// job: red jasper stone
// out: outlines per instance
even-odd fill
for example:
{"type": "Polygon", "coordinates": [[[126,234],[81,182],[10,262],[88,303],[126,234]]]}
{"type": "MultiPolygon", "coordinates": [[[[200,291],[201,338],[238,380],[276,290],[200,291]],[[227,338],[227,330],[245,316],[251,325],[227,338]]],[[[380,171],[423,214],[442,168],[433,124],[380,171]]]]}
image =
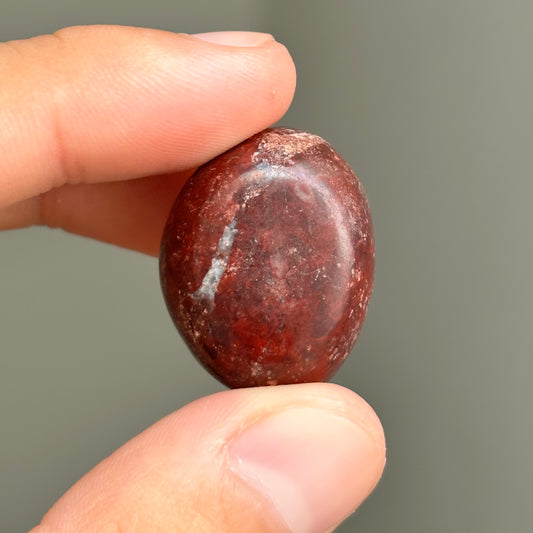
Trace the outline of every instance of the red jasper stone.
{"type": "Polygon", "coordinates": [[[170,214],[163,236],[160,258],[160,270],[163,293],[171,316],[188,346],[210,373],[231,388],[328,380],[339,367],[353,346],[363,323],[372,288],[374,269],[374,245],[369,208],[361,185],[349,166],[331,146],[318,136],[292,129],[276,128],[263,131],[199,168],[183,188],[170,214]]]}

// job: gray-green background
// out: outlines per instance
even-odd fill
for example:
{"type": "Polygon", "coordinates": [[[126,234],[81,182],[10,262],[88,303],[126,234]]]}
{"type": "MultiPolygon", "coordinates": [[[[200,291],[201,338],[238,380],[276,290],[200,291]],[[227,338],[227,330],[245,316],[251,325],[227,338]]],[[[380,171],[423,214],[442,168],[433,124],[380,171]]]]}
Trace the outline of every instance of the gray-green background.
{"type": "MultiPolygon", "coordinates": [[[[75,24],[120,23],[189,32],[244,28],[272,32],[294,55],[299,77],[294,104],[282,123],[318,133],[330,141],[355,168],[367,190],[373,214],[377,245],[377,270],[375,290],[366,324],[354,353],[334,380],[363,394],[382,417],[388,440],[388,463],[383,480],[373,496],[339,531],[348,532],[438,533],[443,532],[531,532],[532,422],[532,269],[533,39],[533,4],[530,0],[248,1],[95,0],[81,3],[64,0],[2,0],[0,7],[0,40],[21,38],[75,24]]],[[[222,389],[187,353],[171,324],[161,297],[155,259],[51,230],[39,228],[0,234],[0,531],[12,532],[28,530],[63,491],[107,454],[159,418],[196,398],[222,389]]]]}

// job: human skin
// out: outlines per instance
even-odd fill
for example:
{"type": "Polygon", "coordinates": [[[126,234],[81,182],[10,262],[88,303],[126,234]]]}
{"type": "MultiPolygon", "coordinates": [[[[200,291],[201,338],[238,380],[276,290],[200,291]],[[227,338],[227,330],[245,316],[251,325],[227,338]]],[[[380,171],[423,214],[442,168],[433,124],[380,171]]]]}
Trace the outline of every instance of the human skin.
{"type": "MultiPolygon", "coordinates": [[[[54,34],[0,44],[0,162],[0,230],[43,224],[156,256],[165,219],[180,188],[196,167],[280,119],[290,104],[295,86],[295,69],[287,49],[267,35],[247,32],[225,32],[192,36],[139,28],[93,26],[62,29],[54,34]]],[[[226,391],[198,400],[164,418],[107,457],[66,492],[35,527],[34,532],[150,531],[216,532],[253,531],[318,533],[332,530],[361,504],[379,480],[385,463],[385,441],[380,423],[372,408],[351,390],[332,384],[318,383],[226,391]]]]}

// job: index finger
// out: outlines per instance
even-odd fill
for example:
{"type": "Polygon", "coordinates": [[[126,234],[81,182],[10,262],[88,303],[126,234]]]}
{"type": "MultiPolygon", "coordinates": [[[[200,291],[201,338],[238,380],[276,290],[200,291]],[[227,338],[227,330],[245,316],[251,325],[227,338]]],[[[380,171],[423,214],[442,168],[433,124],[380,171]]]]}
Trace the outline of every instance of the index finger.
{"type": "MultiPolygon", "coordinates": [[[[224,46],[190,36],[155,30],[108,26],[65,28],[55,34],[0,45],[0,77],[3,81],[0,96],[0,207],[8,206],[65,184],[105,182],[179,171],[197,166],[279,119],[291,102],[295,81],[294,66],[285,48],[264,35],[257,46],[224,46]]],[[[242,33],[238,44],[246,44],[246,35],[242,33]]]]}

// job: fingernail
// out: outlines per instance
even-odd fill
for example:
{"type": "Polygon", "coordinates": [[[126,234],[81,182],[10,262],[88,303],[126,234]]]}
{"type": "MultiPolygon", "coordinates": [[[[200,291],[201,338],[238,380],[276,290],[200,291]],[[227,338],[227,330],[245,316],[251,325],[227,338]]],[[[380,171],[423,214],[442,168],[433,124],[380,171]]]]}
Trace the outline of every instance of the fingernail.
{"type": "Polygon", "coordinates": [[[192,36],[204,41],[215,44],[244,47],[255,47],[275,40],[271,34],[243,31],[221,31],[219,32],[202,33],[192,35],[192,36]]]}
{"type": "Polygon", "coordinates": [[[296,533],[323,533],[341,523],[371,492],[380,476],[383,466],[383,452],[367,432],[350,420],[336,415],[308,408],[296,408],[259,421],[240,434],[230,447],[229,456],[231,469],[247,484],[270,500],[289,530],[296,533]]]}

